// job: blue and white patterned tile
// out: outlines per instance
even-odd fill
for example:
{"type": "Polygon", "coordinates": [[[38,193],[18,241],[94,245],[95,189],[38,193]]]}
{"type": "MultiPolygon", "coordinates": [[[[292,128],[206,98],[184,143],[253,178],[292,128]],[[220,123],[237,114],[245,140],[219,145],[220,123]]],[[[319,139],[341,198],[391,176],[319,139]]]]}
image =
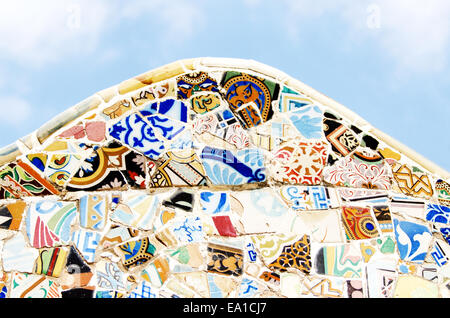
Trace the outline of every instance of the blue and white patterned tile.
{"type": "Polygon", "coordinates": [[[299,131],[301,135],[307,139],[319,139],[323,137],[323,126],[322,128],[323,113],[321,109],[316,105],[309,105],[292,112],[289,117],[293,124],[295,128],[299,131]]]}
{"type": "Polygon", "coordinates": [[[435,223],[441,223],[446,225],[450,224],[450,207],[444,206],[445,205],[433,204],[427,204],[425,214],[427,215],[425,216],[426,220],[435,223]]]}
{"type": "Polygon", "coordinates": [[[73,232],[72,239],[77,248],[81,253],[85,260],[89,263],[94,262],[96,253],[96,249],[100,242],[101,236],[98,232],[91,231],[83,229],[78,229],[77,231],[73,232]]]}
{"type": "Polygon", "coordinates": [[[126,290],[125,280],[125,276],[116,263],[111,262],[103,260],[96,264],[96,277],[97,287],[102,289],[111,290],[126,290]]]}
{"type": "Polygon", "coordinates": [[[140,116],[134,113],[121,119],[109,128],[109,132],[110,136],[138,151],[152,159],[158,159],[165,150],[164,141],[158,138],[153,127],[140,116]]]}
{"type": "Polygon", "coordinates": [[[167,100],[150,104],[146,106],[140,110],[140,114],[146,118],[158,114],[163,115],[171,119],[179,121],[187,124],[187,107],[185,103],[181,101],[173,99],[167,99],[167,100]]]}
{"type": "Polygon", "coordinates": [[[441,267],[445,265],[449,262],[449,256],[450,250],[449,246],[444,243],[443,241],[439,240],[435,240],[434,242],[431,250],[430,255],[438,266],[441,267]]]}
{"type": "Polygon", "coordinates": [[[229,212],[231,208],[230,205],[230,197],[229,193],[225,192],[218,192],[204,191],[200,193],[200,204],[202,212],[209,215],[220,213],[225,213],[229,212]]]}
{"type": "Polygon", "coordinates": [[[279,194],[289,207],[296,211],[309,210],[324,210],[337,207],[339,206],[339,201],[335,189],[322,186],[297,186],[294,185],[290,186],[285,186],[278,189],[279,194]]]}
{"type": "Polygon", "coordinates": [[[158,290],[153,287],[148,283],[145,281],[143,281],[129,294],[128,298],[157,298],[158,296],[158,290]]]}
{"type": "Polygon", "coordinates": [[[147,116],[146,119],[150,124],[153,128],[155,132],[167,140],[172,140],[185,129],[185,125],[182,123],[163,116],[157,115],[147,116]]]}
{"type": "Polygon", "coordinates": [[[256,280],[248,278],[249,277],[244,277],[241,282],[238,298],[252,298],[256,297],[259,292],[261,292],[261,287],[259,283],[256,280]]]}
{"type": "Polygon", "coordinates": [[[179,219],[174,221],[171,225],[171,230],[174,235],[180,244],[184,244],[193,243],[203,242],[204,238],[203,228],[201,219],[196,216],[188,217],[179,219]]]}
{"type": "Polygon", "coordinates": [[[401,260],[417,263],[423,263],[424,261],[431,243],[432,237],[430,230],[424,225],[404,220],[394,219],[394,227],[398,250],[401,260]]]}
{"type": "Polygon", "coordinates": [[[261,150],[257,149],[246,149],[234,152],[227,150],[214,148],[207,146],[202,149],[201,157],[206,173],[208,177],[214,185],[236,185],[266,181],[266,169],[264,165],[264,156],[261,150]]]}

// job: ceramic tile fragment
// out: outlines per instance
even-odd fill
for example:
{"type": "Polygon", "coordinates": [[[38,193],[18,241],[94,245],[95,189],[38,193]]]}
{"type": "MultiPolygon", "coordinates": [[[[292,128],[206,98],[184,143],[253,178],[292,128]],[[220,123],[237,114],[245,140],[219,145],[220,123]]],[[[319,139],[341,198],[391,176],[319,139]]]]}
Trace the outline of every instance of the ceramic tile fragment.
{"type": "Polygon", "coordinates": [[[249,149],[233,152],[228,150],[215,148],[207,146],[203,148],[200,156],[207,176],[213,185],[237,185],[256,182],[262,182],[266,180],[264,161],[264,154],[258,149],[249,149]]]}
{"type": "Polygon", "coordinates": [[[110,119],[114,119],[120,117],[132,109],[132,105],[130,101],[126,99],[123,99],[105,108],[102,112],[102,116],[104,116],[106,120],[110,119]]]}
{"type": "Polygon", "coordinates": [[[103,261],[96,263],[96,278],[97,282],[96,284],[98,288],[109,290],[125,290],[124,275],[118,266],[118,265],[112,262],[105,261],[101,260],[103,261]]]}
{"type": "Polygon", "coordinates": [[[28,273],[32,273],[34,268],[34,263],[39,254],[38,250],[30,247],[27,243],[23,234],[19,232],[11,238],[4,243],[3,248],[2,256],[3,264],[3,270],[8,271],[16,271],[28,273]]]}
{"type": "Polygon", "coordinates": [[[344,297],[344,280],[330,277],[309,276],[304,279],[302,288],[301,293],[302,297],[309,297],[330,298],[340,298],[344,297]]]}
{"type": "Polygon", "coordinates": [[[330,188],[321,186],[284,186],[279,189],[280,196],[288,205],[290,207],[295,210],[324,210],[337,207],[338,205],[338,199],[334,188],[330,188]]]}
{"type": "Polygon", "coordinates": [[[76,202],[47,200],[43,200],[38,203],[34,203],[29,206],[26,221],[26,228],[28,237],[32,246],[36,248],[47,247],[51,247],[60,244],[66,243],[70,240],[71,234],[71,226],[75,220],[77,212],[76,202]]]}
{"type": "Polygon", "coordinates": [[[328,245],[320,248],[315,257],[315,269],[318,274],[335,276],[349,278],[360,278],[362,275],[362,260],[361,255],[357,248],[353,245],[347,244],[342,244],[340,245],[328,245]]]}
{"type": "Polygon", "coordinates": [[[323,121],[323,131],[326,137],[327,141],[331,144],[333,152],[339,156],[346,156],[358,147],[360,143],[357,136],[352,130],[348,128],[334,115],[330,113],[325,113],[323,121]]]}
{"type": "Polygon", "coordinates": [[[278,98],[279,87],[277,84],[265,79],[258,78],[245,73],[230,72],[226,72],[222,80],[222,85],[225,91],[225,97],[230,106],[230,109],[239,117],[245,128],[253,127],[270,120],[273,114],[272,102],[278,98]]]}
{"type": "Polygon", "coordinates": [[[394,183],[401,193],[406,195],[426,198],[430,198],[434,193],[430,178],[427,174],[423,172],[418,168],[409,166],[405,164],[402,165],[396,162],[392,166],[393,177],[394,183]]]}
{"type": "Polygon", "coordinates": [[[322,123],[323,113],[319,106],[315,105],[310,105],[301,108],[292,112],[289,117],[295,127],[299,132],[302,136],[308,139],[318,139],[322,138],[323,134],[322,129],[322,123]]]}
{"type": "Polygon", "coordinates": [[[25,273],[14,272],[12,278],[12,286],[9,298],[61,298],[61,291],[57,283],[53,281],[48,279],[44,276],[25,273]]]}
{"type": "Polygon", "coordinates": [[[385,234],[393,232],[393,226],[392,219],[389,206],[387,205],[377,205],[373,206],[373,212],[377,221],[379,227],[381,232],[385,234]]]}
{"type": "Polygon", "coordinates": [[[125,175],[121,172],[125,170],[124,166],[123,155],[130,151],[128,148],[115,144],[114,144],[108,147],[96,148],[92,154],[82,162],[80,168],[69,181],[66,187],[69,191],[93,191],[101,189],[121,189],[127,185],[127,181],[125,175]]]}
{"type": "Polygon", "coordinates": [[[9,279],[10,275],[3,273],[1,278],[0,279],[0,299],[3,298],[7,298],[8,293],[9,289],[9,279]]]}
{"type": "Polygon", "coordinates": [[[346,283],[347,297],[350,298],[364,298],[364,291],[363,284],[361,280],[347,280],[346,283]]]}
{"type": "Polygon", "coordinates": [[[231,208],[230,205],[230,197],[228,193],[224,192],[218,192],[204,191],[200,193],[200,203],[202,211],[203,212],[209,215],[213,214],[229,212],[231,208]]]}
{"type": "Polygon", "coordinates": [[[324,181],[339,186],[345,186],[357,188],[361,188],[387,190],[391,189],[391,175],[389,165],[385,163],[381,156],[377,153],[370,150],[364,149],[366,150],[356,151],[351,155],[340,159],[332,166],[324,169],[324,181]]]}
{"type": "Polygon", "coordinates": [[[165,81],[167,82],[153,84],[155,85],[148,86],[134,93],[131,99],[134,105],[138,107],[146,104],[151,101],[165,97],[175,97],[175,81],[165,81]]]}
{"type": "Polygon", "coordinates": [[[408,215],[414,218],[424,218],[425,208],[425,203],[423,199],[405,196],[395,195],[392,196],[390,205],[392,212],[396,213],[400,213],[402,215],[408,215]]]}
{"type": "Polygon", "coordinates": [[[386,261],[384,262],[374,262],[367,265],[366,276],[366,281],[368,288],[368,297],[373,298],[389,298],[393,297],[394,293],[395,286],[398,278],[398,274],[395,268],[395,263],[392,261],[386,261]]]}
{"type": "Polygon", "coordinates": [[[402,260],[410,261],[411,262],[422,263],[424,260],[431,242],[431,238],[432,238],[430,230],[425,226],[417,223],[395,219],[394,220],[394,226],[397,243],[399,254],[402,260]]]}
{"type": "Polygon", "coordinates": [[[209,144],[209,141],[221,140],[225,142],[225,145],[229,145],[238,149],[246,148],[250,146],[250,140],[248,134],[242,127],[234,116],[230,110],[226,109],[224,110],[216,111],[213,113],[202,116],[196,118],[192,125],[193,131],[198,139],[205,144],[209,144]]]}
{"type": "Polygon", "coordinates": [[[92,263],[95,259],[96,249],[99,243],[100,239],[100,234],[96,232],[88,230],[82,229],[78,229],[80,230],[74,231],[71,239],[81,253],[83,257],[88,263],[92,263]]]}
{"type": "Polygon", "coordinates": [[[103,195],[92,195],[88,195],[82,196],[79,200],[80,225],[88,229],[98,230],[102,230],[105,225],[107,214],[107,198],[103,195]]]}
{"type": "Polygon", "coordinates": [[[207,248],[208,252],[207,268],[208,272],[221,274],[225,275],[229,275],[238,276],[242,275],[243,263],[243,251],[233,247],[225,246],[209,243],[207,248]]]}
{"type": "Polygon", "coordinates": [[[283,203],[273,192],[268,189],[258,189],[256,190],[243,191],[234,194],[237,201],[232,210],[240,215],[245,215],[245,218],[241,218],[240,223],[242,224],[244,233],[261,233],[274,231],[288,228],[289,224],[286,220],[296,216],[290,214],[283,203]]]}
{"type": "Polygon", "coordinates": [[[221,106],[222,102],[220,95],[213,93],[207,93],[203,94],[197,94],[191,98],[191,108],[195,113],[200,114],[204,114],[209,112],[221,106]]]}
{"type": "Polygon", "coordinates": [[[346,202],[362,203],[367,204],[387,204],[389,199],[389,195],[387,191],[375,190],[366,189],[346,188],[338,188],[337,191],[341,199],[346,202]]]}
{"type": "Polygon", "coordinates": [[[437,194],[438,198],[440,204],[447,206],[450,206],[450,184],[446,182],[440,179],[436,181],[435,186],[435,190],[437,194]]]}
{"type": "Polygon", "coordinates": [[[282,294],[286,297],[293,298],[297,298],[301,296],[301,293],[302,281],[301,277],[295,274],[289,273],[283,273],[280,277],[280,285],[281,285],[280,289],[282,294]]]}
{"type": "Polygon", "coordinates": [[[206,176],[205,170],[196,153],[191,149],[186,149],[188,150],[173,152],[168,152],[162,156],[162,158],[157,162],[156,167],[152,173],[150,179],[150,183],[152,187],[192,186],[197,186],[206,185],[208,182],[205,176],[206,176]]]}
{"type": "Polygon", "coordinates": [[[178,99],[187,99],[196,94],[200,92],[218,92],[218,86],[217,81],[208,74],[204,72],[195,72],[191,73],[188,73],[178,77],[177,77],[178,99]]]}
{"type": "Polygon", "coordinates": [[[26,206],[26,203],[23,201],[16,201],[15,203],[11,203],[6,205],[0,206],[0,228],[8,230],[18,230],[21,223],[26,206]]]}
{"type": "Polygon", "coordinates": [[[437,223],[441,223],[445,225],[450,224],[450,207],[434,204],[428,204],[425,211],[425,219],[432,222],[437,223]]]}
{"type": "Polygon", "coordinates": [[[210,292],[210,298],[226,298],[238,287],[238,283],[229,276],[224,276],[212,274],[208,273],[207,277],[208,281],[208,285],[210,292]]]}
{"type": "Polygon", "coordinates": [[[112,225],[108,230],[103,236],[99,244],[102,248],[107,249],[124,242],[130,240],[138,235],[139,231],[135,229],[123,226],[117,225],[112,225]]]}
{"type": "Polygon", "coordinates": [[[430,256],[431,255],[438,266],[441,267],[448,263],[449,261],[449,257],[450,249],[446,248],[446,247],[442,241],[440,241],[436,240],[432,246],[432,248],[430,252],[430,256]]]}
{"type": "Polygon", "coordinates": [[[44,275],[55,277],[59,277],[60,276],[67,258],[68,253],[66,249],[57,247],[56,248],[40,249],[38,259],[37,257],[34,273],[44,275]]]}
{"type": "Polygon", "coordinates": [[[438,286],[430,281],[418,277],[410,276],[400,276],[396,285],[394,297],[397,298],[438,298],[438,286]]]}
{"type": "Polygon", "coordinates": [[[12,163],[3,168],[0,172],[0,199],[17,198],[32,196],[42,196],[56,194],[60,192],[48,181],[42,177],[30,166],[20,160],[15,163],[12,163]]]}
{"type": "Polygon", "coordinates": [[[111,220],[126,225],[146,230],[152,229],[152,224],[153,218],[161,202],[159,197],[155,195],[151,195],[136,193],[125,193],[122,198],[110,215],[111,220]]]}
{"type": "Polygon", "coordinates": [[[70,249],[68,253],[66,263],[65,265],[66,269],[64,275],[64,282],[61,286],[63,290],[67,290],[75,288],[87,286],[93,276],[91,269],[88,264],[84,261],[82,257],[78,251],[74,246],[70,246],[70,249]]]}
{"type": "Polygon", "coordinates": [[[379,234],[375,221],[372,216],[369,208],[353,207],[346,206],[342,208],[342,215],[343,223],[345,230],[346,236],[348,240],[360,240],[372,238],[377,237],[379,234]]]}
{"type": "Polygon", "coordinates": [[[120,245],[115,248],[118,254],[121,258],[121,262],[124,267],[128,269],[129,268],[138,266],[147,262],[153,258],[160,244],[159,244],[153,239],[148,238],[150,237],[146,237],[141,239],[127,242],[120,245]]]}
{"type": "Polygon", "coordinates": [[[279,108],[280,112],[288,112],[304,108],[309,105],[315,103],[312,99],[307,97],[307,96],[296,91],[284,85],[280,95],[279,108]]]}
{"type": "Polygon", "coordinates": [[[341,243],[345,242],[344,231],[341,225],[341,220],[338,211],[334,210],[327,210],[323,211],[305,212],[298,216],[306,228],[310,229],[311,237],[312,241],[323,243],[341,243]]]}
{"type": "Polygon", "coordinates": [[[294,142],[289,142],[281,145],[281,147],[275,150],[271,164],[274,179],[286,183],[315,185],[320,184],[324,167],[326,163],[327,153],[327,148],[325,143],[321,141],[315,142],[309,142],[298,141],[294,142]]]}
{"type": "Polygon", "coordinates": [[[142,278],[153,286],[157,288],[162,287],[167,280],[170,274],[170,268],[169,259],[166,257],[158,257],[152,261],[149,265],[142,270],[141,275],[142,278]]]}
{"type": "Polygon", "coordinates": [[[89,142],[98,142],[96,143],[102,142],[105,138],[106,126],[104,121],[99,121],[91,120],[84,123],[73,126],[63,131],[58,137],[63,138],[69,138],[80,139],[85,138],[89,142]]]}
{"type": "Polygon", "coordinates": [[[253,298],[257,297],[258,294],[261,293],[262,286],[255,280],[244,277],[241,283],[241,284],[238,297],[241,298],[253,298]]]}

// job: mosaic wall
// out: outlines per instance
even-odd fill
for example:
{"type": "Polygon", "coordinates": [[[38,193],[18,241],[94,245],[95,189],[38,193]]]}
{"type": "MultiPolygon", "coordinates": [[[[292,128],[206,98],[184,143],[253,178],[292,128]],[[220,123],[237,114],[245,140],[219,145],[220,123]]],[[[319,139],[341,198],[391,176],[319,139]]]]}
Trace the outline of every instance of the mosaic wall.
{"type": "Polygon", "coordinates": [[[206,71],[188,72],[166,80],[147,83],[139,78],[133,79],[129,89],[122,92],[118,86],[101,93],[103,99],[101,104],[53,133],[46,140],[0,168],[0,235],[1,263],[0,298],[20,298],[87,297],[91,298],[220,297],[323,297],[342,298],[449,297],[450,286],[448,258],[450,254],[450,185],[345,118],[312,98],[275,80],[250,71],[210,69],[206,71]]]}

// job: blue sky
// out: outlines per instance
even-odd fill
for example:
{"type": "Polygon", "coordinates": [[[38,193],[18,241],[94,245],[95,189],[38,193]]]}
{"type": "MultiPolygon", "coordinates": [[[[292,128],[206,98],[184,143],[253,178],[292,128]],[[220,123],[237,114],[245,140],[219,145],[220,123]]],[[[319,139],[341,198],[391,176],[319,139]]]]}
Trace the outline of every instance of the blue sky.
{"type": "Polygon", "coordinates": [[[277,1],[249,0],[220,2],[216,1],[102,0],[14,0],[2,5],[0,16],[0,108],[4,119],[0,129],[0,147],[5,146],[30,133],[61,112],[97,92],[146,71],[180,59],[208,56],[252,59],[279,69],[350,108],[373,125],[446,169],[450,171],[450,142],[448,130],[450,114],[450,0],[421,1],[417,0],[281,0],[277,1]]]}

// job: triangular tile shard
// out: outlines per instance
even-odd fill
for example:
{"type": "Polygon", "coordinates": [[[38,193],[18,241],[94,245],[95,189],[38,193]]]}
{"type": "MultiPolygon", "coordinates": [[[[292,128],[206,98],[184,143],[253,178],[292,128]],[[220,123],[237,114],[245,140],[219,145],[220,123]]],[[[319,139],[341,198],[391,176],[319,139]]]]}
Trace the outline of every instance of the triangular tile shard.
{"type": "Polygon", "coordinates": [[[380,131],[342,105],[283,73],[254,61],[232,59],[200,58],[179,61],[145,73],[99,92],[71,108],[26,137],[0,151],[0,241],[2,272],[0,297],[136,298],[199,297],[209,298],[244,297],[250,298],[289,297],[347,298],[450,297],[450,174],[380,131]]]}

